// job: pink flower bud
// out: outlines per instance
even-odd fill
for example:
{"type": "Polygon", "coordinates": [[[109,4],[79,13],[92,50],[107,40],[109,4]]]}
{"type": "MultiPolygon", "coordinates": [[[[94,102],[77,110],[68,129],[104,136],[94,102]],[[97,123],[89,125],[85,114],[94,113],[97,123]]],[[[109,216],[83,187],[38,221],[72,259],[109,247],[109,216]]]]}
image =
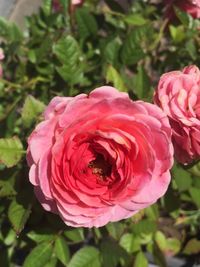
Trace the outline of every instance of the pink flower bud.
{"type": "Polygon", "coordinates": [[[0,60],[3,60],[5,57],[4,52],[2,48],[0,48],[0,60]]]}

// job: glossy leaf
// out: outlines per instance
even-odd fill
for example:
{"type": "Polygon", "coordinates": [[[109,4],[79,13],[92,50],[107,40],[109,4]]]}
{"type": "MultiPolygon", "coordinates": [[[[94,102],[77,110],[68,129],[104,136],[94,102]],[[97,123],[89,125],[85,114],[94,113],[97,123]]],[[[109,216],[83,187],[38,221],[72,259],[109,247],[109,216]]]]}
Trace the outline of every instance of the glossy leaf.
{"type": "Polygon", "coordinates": [[[68,265],[68,267],[100,267],[101,265],[99,256],[99,252],[96,248],[89,246],[85,247],[84,247],[77,251],[72,257],[68,265]]]}
{"type": "Polygon", "coordinates": [[[7,167],[12,167],[17,164],[20,160],[24,153],[23,148],[23,146],[19,138],[18,137],[15,137],[11,138],[4,138],[0,139],[0,162],[4,163],[7,167]]]}
{"type": "Polygon", "coordinates": [[[45,264],[48,263],[52,255],[53,249],[52,243],[46,242],[35,247],[29,254],[26,258],[24,263],[23,266],[24,267],[44,267],[45,264]]]}
{"type": "Polygon", "coordinates": [[[67,266],[68,261],[69,263],[70,256],[69,249],[67,243],[63,237],[61,236],[60,236],[56,239],[55,244],[55,253],[57,258],[62,262],[64,266],[67,266]]]}

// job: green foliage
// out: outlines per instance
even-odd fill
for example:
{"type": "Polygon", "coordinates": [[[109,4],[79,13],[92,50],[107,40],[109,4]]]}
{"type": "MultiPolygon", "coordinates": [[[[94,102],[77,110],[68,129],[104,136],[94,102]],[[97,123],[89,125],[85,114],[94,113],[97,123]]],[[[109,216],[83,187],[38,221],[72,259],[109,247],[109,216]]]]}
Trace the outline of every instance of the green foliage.
{"type": "Polygon", "coordinates": [[[70,258],[69,251],[67,243],[63,237],[61,236],[57,238],[55,242],[55,253],[57,258],[62,262],[64,266],[67,266],[67,262],[68,263],[70,258]]]}
{"type": "Polygon", "coordinates": [[[122,78],[115,68],[114,67],[110,65],[110,67],[109,65],[106,71],[106,79],[107,83],[112,83],[114,87],[119,89],[119,91],[121,91],[126,92],[127,90],[122,78]]]}
{"type": "Polygon", "coordinates": [[[99,252],[96,248],[89,246],[82,248],[77,252],[74,254],[68,265],[68,267],[101,267],[100,262],[99,252]]]}
{"type": "Polygon", "coordinates": [[[89,9],[85,8],[81,8],[76,10],[76,19],[78,30],[78,31],[80,38],[84,40],[85,39],[88,37],[94,37],[97,35],[98,27],[94,16],[90,13],[89,9]]]}
{"type": "Polygon", "coordinates": [[[23,265],[23,267],[42,267],[48,262],[51,257],[53,250],[52,244],[48,242],[44,242],[35,247],[29,254],[26,259],[23,265]]]}
{"type": "Polygon", "coordinates": [[[139,252],[136,256],[134,264],[134,267],[140,266],[143,267],[148,267],[148,262],[145,256],[142,252],[139,252]]]}
{"type": "Polygon", "coordinates": [[[24,153],[22,144],[18,137],[14,137],[12,138],[4,138],[0,139],[0,161],[6,165],[7,167],[11,167],[15,165],[19,162],[21,158],[24,153]]]}
{"type": "Polygon", "coordinates": [[[67,36],[67,37],[61,39],[54,45],[53,50],[56,55],[61,63],[62,63],[62,67],[57,67],[57,70],[61,77],[71,85],[73,85],[81,82],[83,78],[83,75],[81,65],[81,52],[78,44],[76,40],[71,36],[67,36]]]}
{"type": "Polygon", "coordinates": [[[31,201],[30,196],[31,196],[29,192],[25,191],[26,192],[21,192],[19,197],[14,198],[9,207],[8,212],[8,217],[13,227],[17,234],[18,236],[20,232],[21,232],[24,227],[24,226],[30,215],[31,209],[31,201]]]}
{"type": "Polygon", "coordinates": [[[24,105],[22,109],[22,121],[25,127],[30,127],[32,123],[36,120],[37,120],[38,115],[42,113],[45,107],[45,105],[40,101],[34,98],[33,96],[29,95],[25,100],[24,105]]]}
{"type": "Polygon", "coordinates": [[[194,239],[189,240],[189,241],[184,248],[183,253],[188,255],[195,254],[199,253],[200,251],[200,241],[194,238],[194,239]]]}

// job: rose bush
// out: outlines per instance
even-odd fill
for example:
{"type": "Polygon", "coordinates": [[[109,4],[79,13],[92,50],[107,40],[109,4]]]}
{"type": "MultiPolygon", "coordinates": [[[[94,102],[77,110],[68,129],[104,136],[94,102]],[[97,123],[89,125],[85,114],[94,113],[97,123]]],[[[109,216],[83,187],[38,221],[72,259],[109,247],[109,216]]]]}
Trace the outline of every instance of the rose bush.
{"type": "Polygon", "coordinates": [[[78,227],[97,227],[102,226],[111,221],[117,221],[131,216],[140,210],[152,204],[166,192],[170,181],[170,170],[173,160],[173,150],[171,142],[171,131],[167,116],[157,106],[140,101],[135,102],[131,101],[126,93],[122,93],[111,87],[105,86],[94,90],[89,95],[81,94],[75,97],[55,97],[48,106],[44,114],[44,121],[39,124],[28,139],[28,153],[27,157],[30,168],[31,167],[29,175],[30,181],[35,187],[35,194],[45,209],[59,214],[67,225],[78,227]]]}
{"type": "Polygon", "coordinates": [[[174,16],[173,6],[175,6],[187,13],[191,15],[194,18],[200,18],[200,0],[184,0],[186,1],[180,0],[165,0],[166,8],[166,15],[171,18],[174,16]]]}
{"type": "Polygon", "coordinates": [[[188,66],[183,69],[183,71],[173,71],[165,74],[161,76],[155,95],[154,100],[157,105],[163,109],[163,110],[169,117],[173,133],[173,139],[176,157],[181,163],[185,164],[189,163],[193,160],[199,158],[200,154],[200,85],[200,70],[195,66],[188,66]]]}

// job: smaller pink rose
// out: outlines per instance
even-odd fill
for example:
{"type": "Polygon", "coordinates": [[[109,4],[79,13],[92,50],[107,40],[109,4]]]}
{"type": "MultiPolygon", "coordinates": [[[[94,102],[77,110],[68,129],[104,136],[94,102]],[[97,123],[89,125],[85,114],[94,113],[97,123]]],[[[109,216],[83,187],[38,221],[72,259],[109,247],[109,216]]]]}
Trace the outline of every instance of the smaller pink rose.
{"type": "Polygon", "coordinates": [[[82,0],[72,0],[71,3],[73,5],[78,5],[82,3],[84,1],[82,0]]]}
{"type": "Polygon", "coordinates": [[[4,59],[5,57],[4,52],[2,48],[0,48],[0,61],[4,59]]]}
{"type": "Polygon", "coordinates": [[[200,158],[200,71],[198,67],[193,65],[186,67],[181,71],[174,71],[166,73],[161,76],[154,98],[154,102],[160,107],[161,107],[166,114],[169,118],[172,129],[173,142],[175,150],[175,155],[178,161],[184,164],[192,163],[192,161],[200,158]]]}

